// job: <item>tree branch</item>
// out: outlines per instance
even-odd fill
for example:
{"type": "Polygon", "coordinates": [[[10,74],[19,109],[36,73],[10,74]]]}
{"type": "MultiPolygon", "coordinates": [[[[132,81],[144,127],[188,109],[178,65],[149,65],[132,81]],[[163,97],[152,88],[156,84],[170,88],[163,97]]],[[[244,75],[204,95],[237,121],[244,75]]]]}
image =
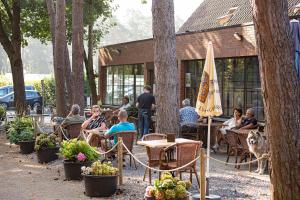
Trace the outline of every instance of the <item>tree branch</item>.
{"type": "Polygon", "coordinates": [[[1,12],[0,15],[0,42],[6,52],[8,56],[8,57],[12,57],[12,56],[14,53],[13,47],[10,40],[9,39],[5,31],[4,31],[2,19],[1,12]]]}
{"type": "Polygon", "coordinates": [[[1,2],[2,2],[4,6],[10,21],[12,22],[13,20],[12,13],[10,8],[6,0],[1,0],[1,2]]]}

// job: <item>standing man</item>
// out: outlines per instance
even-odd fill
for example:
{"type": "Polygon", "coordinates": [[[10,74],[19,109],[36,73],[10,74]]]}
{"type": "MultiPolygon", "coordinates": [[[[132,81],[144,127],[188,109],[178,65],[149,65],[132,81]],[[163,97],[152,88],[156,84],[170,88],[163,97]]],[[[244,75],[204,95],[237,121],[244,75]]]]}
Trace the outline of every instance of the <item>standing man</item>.
{"type": "Polygon", "coordinates": [[[152,110],[155,106],[155,97],[150,93],[151,89],[151,87],[147,85],[145,86],[144,87],[144,93],[140,95],[137,99],[136,107],[138,108],[138,114],[139,126],[139,130],[141,137],[144,135],[149,133],[149,129],[151,121],[151,108],[152,110]]]}

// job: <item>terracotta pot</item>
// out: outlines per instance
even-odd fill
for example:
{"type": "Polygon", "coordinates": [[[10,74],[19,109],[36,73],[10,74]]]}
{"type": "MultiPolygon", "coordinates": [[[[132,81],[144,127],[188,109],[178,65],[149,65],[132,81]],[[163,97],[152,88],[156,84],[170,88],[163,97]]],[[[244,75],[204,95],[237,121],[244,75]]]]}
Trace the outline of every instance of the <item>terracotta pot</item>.
{"type": "Polygon", "coordinates": [[[59,148],[60,147],[55,147],[53,148],[47,148],[38,150],[37,153],[38,162],[41,163],[47,163],[52,161],[58,159],[58,155],[57,155],[59,148]]]}
{"type": "Polygon", "coordinates": [[[92,163],[88,161],[84,162],[77,162],[66,160],[64,160],[63,163],[64,164],[65,178],[68,180],[80,180],[82,179],[81,172],[81,167],[84,166],[90,166],[91,164],[92,163]]]}
{"type": "Polygon", "coordinates": [[[116,192],[117,186],[117,175],[111,176],[113,175],[107,176],[102,176],[86,175],[82,175],[83,177],[84,182],[85,186],[85,195],[91,197],[108,197],[112,195],[116,192]]]}
{"type": "Polygon", "coordinates": [[[35,141],[21,141],[18,143],[20,147],[20,153],[23,154],[29,154],[35,151],[34,150],[35,141]]]}

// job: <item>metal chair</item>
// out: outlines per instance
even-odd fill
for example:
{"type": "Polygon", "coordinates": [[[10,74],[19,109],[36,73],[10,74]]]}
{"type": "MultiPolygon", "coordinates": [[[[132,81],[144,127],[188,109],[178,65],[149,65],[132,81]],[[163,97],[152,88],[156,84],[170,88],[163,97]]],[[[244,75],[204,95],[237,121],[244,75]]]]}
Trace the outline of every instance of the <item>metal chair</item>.
{"type": "MultiPolygon", "coordinates": [[[[159,157],[160,151],[164,148],[154,148],[146,147],[148,159],[147,161],[147,165],[151,167],[158,167],[159,165],[159,157]]],[[[148,134],[143,136],[142,141],[157,140],[167,139],[165,134],[158,134],[154,133],[152,134],[148,134]]],[[[149,183],[152,184],[151,181],[152,178],[151,169],[145,168],[144,177],[143,176],[143,181],[145,181],[147,170],[149,173],[149,183]]]]}

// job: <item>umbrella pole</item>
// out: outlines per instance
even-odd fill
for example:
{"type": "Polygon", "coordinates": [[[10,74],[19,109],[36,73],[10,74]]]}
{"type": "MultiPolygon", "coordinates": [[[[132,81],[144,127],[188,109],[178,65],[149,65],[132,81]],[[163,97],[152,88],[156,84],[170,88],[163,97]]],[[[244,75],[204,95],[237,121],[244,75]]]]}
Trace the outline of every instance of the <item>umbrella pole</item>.
{"type": "Polygon", "coordinates": [[[210,165],[209,161],[210,153],[210,143],[211,127],[211,118],[212,117],[208,116],[208,127],[207,142],[207,160],[206,175],[206,195],[209,196],[209,173],[210,165]]]}

